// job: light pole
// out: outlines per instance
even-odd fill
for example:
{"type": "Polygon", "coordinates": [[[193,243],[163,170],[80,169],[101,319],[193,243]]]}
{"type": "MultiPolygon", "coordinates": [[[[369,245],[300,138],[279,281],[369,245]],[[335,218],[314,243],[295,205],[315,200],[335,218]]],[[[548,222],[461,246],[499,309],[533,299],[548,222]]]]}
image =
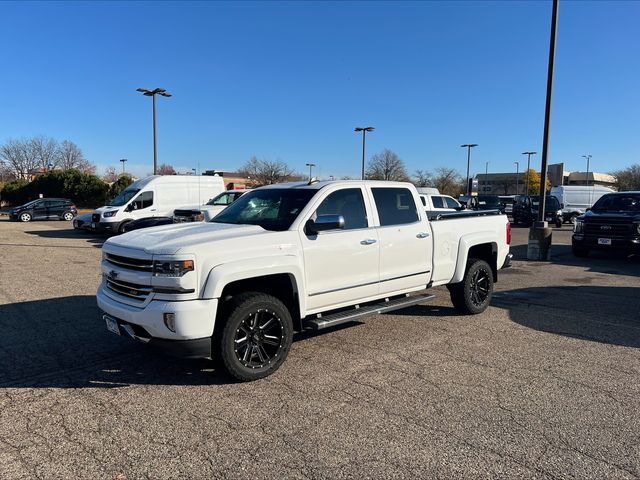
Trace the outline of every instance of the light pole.
{"type": "Polygon", "coordinates": [[[590,160],[592,157],[592,155],[588,154],[590,155],[583,155],[581,156],[587,160],[586,173],[586,185],[589,186],[589,170],[590,160]]]}
{"type": "Polygon", "coordinates": [[[468,150],[467,161],[466,182],[466,195],[469,196],[470,194],[469,181],[470,159],[470,154],[471,148],[478,146],[478,144],[464,144],[460,146],[462,147],[466,147],[468,150]]]}
{"type": "Polygon", "coordinates": [[[527,164],[526,179],[526,195],[529,195],[529,179],[530,161],[531,155],[533,155],[537,154],[537,152],[529,151],[521,153],[528,156],[527,164]]]}
{"type": "Polygon", "coordinates": [[[312,168],[317,165],[313,163],[306,163],[305,165],[309,167],[309,182],[311,182],[312,178],[312,168]]]}
{"type": "Polygon", "coordinates": [[[489,161],[488,161],[486,162],[485,163],[485,175],[489,174],[488,173],[488,169],[489,161]]]}
{"type": "Polygon", "coordinates": [[[125,171],[125,162],[127,162],[127,159],[123,158],[124,159],[120,159],[120,161],[122,164],[122,172],[124,175],[125,171]]]}
{"type": "Polygon", "coordinates": [[[153,132],[154,154],[153,174],[156,175],[157,173],[157,147],[156,124],[156,95],[160,95],[166,97],[170,97],[173,95],[161,88],[157,88],[153,90],[150,90],[142,88],[139,88],[135,90],[142,93],[146,96],[151,96],[153,99],[153,132]]]}
{"type": "Polygon", "coordinates": [[[371,132],[375,130],[375,127],[357,127],[353,130],[356,132],[362,132],[363,134],[362,153],[362,158],[361,179],[363,179],[364,181],[365,175],[365,144],[366,132],[371,132]]]}
{"type": "Polygon", "coordinates": [[[518,163],[517,161],[513,163],[516,165],[516,195],[520,194],[519,193],[519,177],[518,179],[519,173],[519,161],[518,163]]]}

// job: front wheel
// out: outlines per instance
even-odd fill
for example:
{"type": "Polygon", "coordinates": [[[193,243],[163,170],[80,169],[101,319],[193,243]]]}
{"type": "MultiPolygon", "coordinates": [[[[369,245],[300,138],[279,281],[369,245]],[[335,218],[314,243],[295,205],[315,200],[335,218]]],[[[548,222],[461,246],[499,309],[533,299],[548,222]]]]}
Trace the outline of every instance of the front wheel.
{"type": "Polygon", "coordinates": [[[491,300],[493,289],[493,273],[488,263],[484,260],[471,258],[467,263],[467,267],[465,275],[461,283],[454,284],[449,286],[450,295],[454,307],[463,313],[470,314],[478,314],[483,312],[488,306],[491,300]]]}
{"type": "Polygon", "coordinates": [[[21,222],[28,222],[32,220],[32,215],[29,213],[25,213],[27,212],[20,214],[19,218],[21,222]]]}
{"type": "Polygon", "coordinates": [[[275,372],[285,360],[291,347],[293,336],[293,323],[287,307],[278,299],[270,295],[257,292],[251,292],[238,295],[231,300],[227,308],[223,309],[227,318],[220,331],[214,334],[214,344],[217,348],[217,352],[224,367],[232,376],[242,381],[250,381],[263,378],[275,372]]]}
{"type": "Polygon", "coordinates": [[[74,216],[72,212],[65,212],[62,217],[62,219],[66,221],[70,221],[73,220],[74,216]]]}

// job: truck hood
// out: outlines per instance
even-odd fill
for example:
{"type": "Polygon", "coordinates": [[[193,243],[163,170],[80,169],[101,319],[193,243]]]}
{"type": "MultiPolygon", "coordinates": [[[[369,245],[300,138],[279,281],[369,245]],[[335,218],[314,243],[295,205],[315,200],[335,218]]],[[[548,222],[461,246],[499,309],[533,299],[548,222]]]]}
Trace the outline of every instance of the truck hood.
{"type": "Polygon", "coordinates": [[[640,213],[636,212],[626,212],[604,211],[597,211],[591,210],[582,216],[586,221],[593,220],[602,221],[635,222],[640,222],[640,213]]]}
{"type": "Polygon", "coordinates": [[[100,207],[95,210],[95,213],[101,213],[116,210],[125,208],[124,204],[123,206],[116,207],[118,206],[104,206],[100,207]]]}
{"type": "Polygon", "coordinates": [[[185,224],[174,224],[135,230],[116,237],[112,237],[105,242],[105,246],[114,246],[142,250],[149,254],[159,254],[173,255],[182,250],[187,253],[192,253],[195,248],[214,241],[240,239],[260,235],[266,235],[273,232],[268,231],[259,226],[249,225],[239,225],[215,223],[189,223],[185,224]]]}

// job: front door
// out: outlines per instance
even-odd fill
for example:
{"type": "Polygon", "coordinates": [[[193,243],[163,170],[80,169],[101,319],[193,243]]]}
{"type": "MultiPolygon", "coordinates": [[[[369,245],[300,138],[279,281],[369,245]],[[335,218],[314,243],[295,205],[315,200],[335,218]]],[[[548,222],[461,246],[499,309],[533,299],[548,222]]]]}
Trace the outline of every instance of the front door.
{"type": "Polygon", "coordinates": [[[351,304],[378,294],[378,278],[379,246],[376,230],[371,222],[372,214],[362,186],[330,190],[310,217],[315,219],[319,215],[343,215],[345,222],[344,229],[323,232],[313,235],[308,234],[302,224],[300,232],[303,247],[306,281],[306,301],[307,311],[318,311],[336,308],[342,304],[351,304]]]}

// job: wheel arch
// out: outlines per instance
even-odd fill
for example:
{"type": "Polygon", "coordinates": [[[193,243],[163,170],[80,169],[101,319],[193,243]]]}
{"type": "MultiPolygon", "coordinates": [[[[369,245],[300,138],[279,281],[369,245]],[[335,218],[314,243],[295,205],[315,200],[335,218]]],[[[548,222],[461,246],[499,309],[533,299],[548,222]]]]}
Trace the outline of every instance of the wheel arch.
{"type": "Polygon", "coordinates": [[[485,237],[479,236],[472,236],[467,238],[461,237],[454,276],[450,283],[456,283],[461,282],[464,277],[468,260],[470,258],[476,258],[481,259],[487,262],[491,268],[494,283],[498,281],[498,267],[497,263],[498,251],[498,246],[496,242],[485,237]]]}

